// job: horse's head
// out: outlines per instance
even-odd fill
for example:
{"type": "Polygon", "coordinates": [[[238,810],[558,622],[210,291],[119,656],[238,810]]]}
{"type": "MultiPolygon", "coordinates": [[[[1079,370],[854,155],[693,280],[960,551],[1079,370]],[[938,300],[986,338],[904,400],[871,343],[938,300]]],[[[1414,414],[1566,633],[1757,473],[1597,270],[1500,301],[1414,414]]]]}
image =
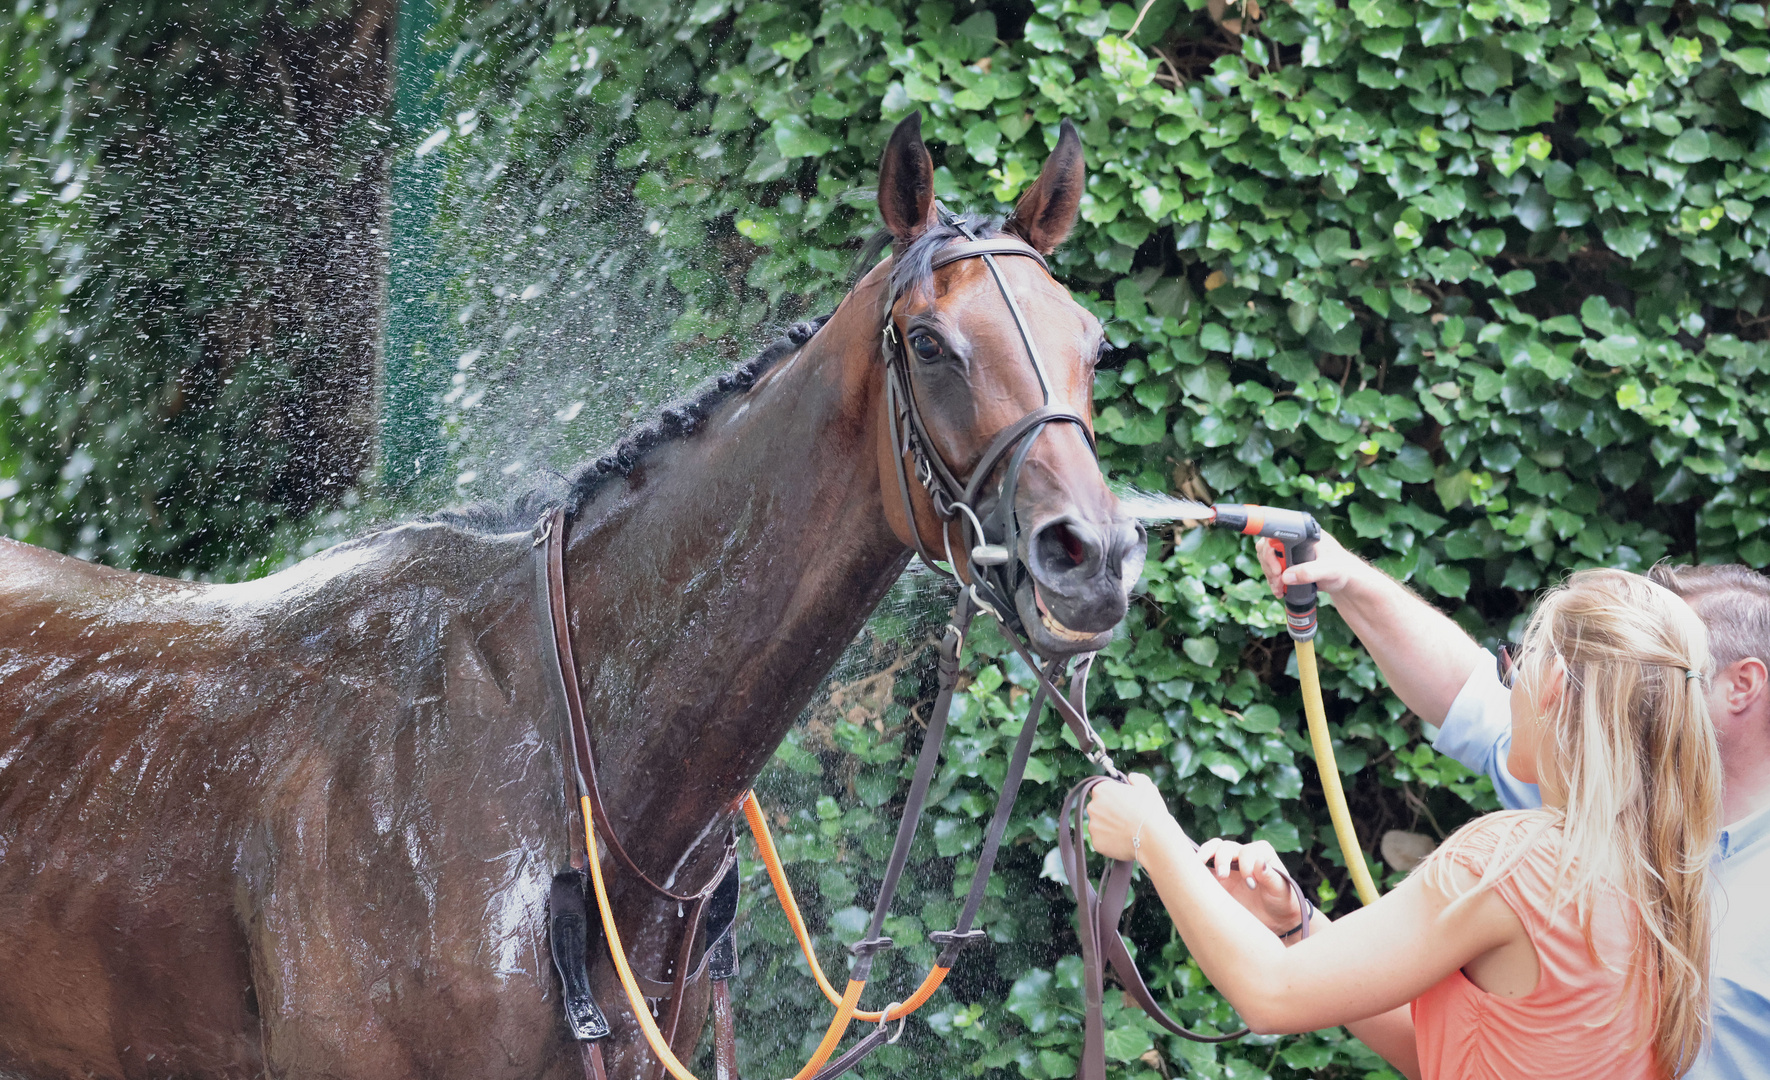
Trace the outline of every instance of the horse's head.
{"type": "Polygon", "coordinates": [[[1084,164],[1079,138],[1067,121],[1042,172],[998,230],[980,219],[951,217],[934,201],[932,161],[920,137],[920,116],[914,114],[896,127],[881,161],[878,202],[894,248],[885,295],[892,302],[885,337],[889,421],[879,449],[888,516],[899,537],[933,559],[951,558],[956,571],[1007,619],[1017,619],[1038,652],[1051,657],[1098,650],[1124,615],[1145,555],[1143,529],[1122,511],[1100,472],[1092,441],[1091,392],[1094,368],[1103,348],[1103,327],[1047,270],[1043,261],[1071,232],[1083,190],[1084,164]]]}

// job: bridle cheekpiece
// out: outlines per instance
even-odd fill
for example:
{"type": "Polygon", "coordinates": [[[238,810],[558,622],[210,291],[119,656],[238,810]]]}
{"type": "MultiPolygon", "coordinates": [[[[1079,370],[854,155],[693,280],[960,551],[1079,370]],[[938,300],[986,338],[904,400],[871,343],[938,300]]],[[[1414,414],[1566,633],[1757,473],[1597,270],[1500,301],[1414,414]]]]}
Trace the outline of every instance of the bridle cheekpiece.
{"type": "Polygon", "coordinates": [[[922,562],[937,571],[958,578],[950,540],[950,527],[957,521],[970,565],[968,592],[974,604],[1008,626],[1019,624],[1014,599],[1024,569],[1016,557],[1020,528],[1014,505],[1020,470],[1039,433],[1051,422],[1077,424],[1097,456],[1096,442],[1085,418],[1073,410],[1051,404],[1051,383],[1026,318],[1002,274],[996,256],[1029,257],[1049,274],[1050,269],[1041,253],[1023,241],[1007,235],[980,239],[964,221],[941,208],[941,219],[965,237],[938,250],[930,261],[931,271],[968,258],[982,258],[1008,307],[1040,385],[1043,403],[997,433],[971,470],[969,480],[962,481],[934,446],[915,395],[908,352],[896,325],[895,306],[901,294],[896,287],[888,291],[881,336],[886,365],[886,392],[889,432],[894,451],[896,479],[908,530],[922,562]],[[927,494],[940,522],[947,572],[923,543],[911,497],[906,457],[914,461],[914,477],[927,494]],[[986,516],[977,510],[989,479],[1006,457],[1007,465],[986,516]]]}

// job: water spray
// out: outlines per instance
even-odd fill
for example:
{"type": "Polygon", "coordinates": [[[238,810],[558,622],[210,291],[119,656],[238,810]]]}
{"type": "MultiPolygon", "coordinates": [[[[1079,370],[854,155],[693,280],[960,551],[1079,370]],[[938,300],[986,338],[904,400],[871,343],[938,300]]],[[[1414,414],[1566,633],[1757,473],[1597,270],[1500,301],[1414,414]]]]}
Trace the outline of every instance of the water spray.
{"type": "MultiPolygon", "coordinates": [[[[1314,583],[1287,585],[1284,598],[1287,617],[1287,629],[1294,642],[1308,728],[1324,794],[1342,854],[1361,901],[1368,906],[1379,896],[1351,821],[1327,727],[1313,640],[1318,629],[1318,589],[1314,583]]],[[[1286,568],[1314,560],[1316,544],[1322,534],[1319,524],[1306,512],[1248,504],[1195,505],[1201,513],[1189,513],[1179,516],[1269,540],[1280,554],[1286,568]]]]}

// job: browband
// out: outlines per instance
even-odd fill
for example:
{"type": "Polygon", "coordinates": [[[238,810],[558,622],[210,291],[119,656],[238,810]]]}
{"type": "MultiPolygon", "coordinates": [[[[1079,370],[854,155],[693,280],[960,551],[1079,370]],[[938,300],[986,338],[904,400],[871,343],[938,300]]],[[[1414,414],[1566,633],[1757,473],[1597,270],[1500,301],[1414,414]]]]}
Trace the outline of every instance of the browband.
{"type": "Polygon", "coordinates": [[[985,239],[963,241],[951,244],[937,251],[931,259],[930,268],[937,269],[956,261],[987,255],[1011,255],[1032,258],[1049,274],[1050,269],[1043,256],[1028,244],[1011,237],[999,236],[985,239]]]}

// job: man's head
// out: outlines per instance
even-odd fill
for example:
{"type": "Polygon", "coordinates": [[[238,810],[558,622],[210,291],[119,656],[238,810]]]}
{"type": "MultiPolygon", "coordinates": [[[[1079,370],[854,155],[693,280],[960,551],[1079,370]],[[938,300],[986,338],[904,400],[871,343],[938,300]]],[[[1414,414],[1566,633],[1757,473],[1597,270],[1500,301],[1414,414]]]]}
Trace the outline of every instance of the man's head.
{"type": "Polygon", "coordinates": [[[1649,577],[1686,600],[1708,627],[1714,668],[1708,699],[1724,762],[1735,744],[1752,737],[1770,739],[1770,578],[1741,565],[1677,565],[1662,563],[1650,570],[1649,577]]]}

